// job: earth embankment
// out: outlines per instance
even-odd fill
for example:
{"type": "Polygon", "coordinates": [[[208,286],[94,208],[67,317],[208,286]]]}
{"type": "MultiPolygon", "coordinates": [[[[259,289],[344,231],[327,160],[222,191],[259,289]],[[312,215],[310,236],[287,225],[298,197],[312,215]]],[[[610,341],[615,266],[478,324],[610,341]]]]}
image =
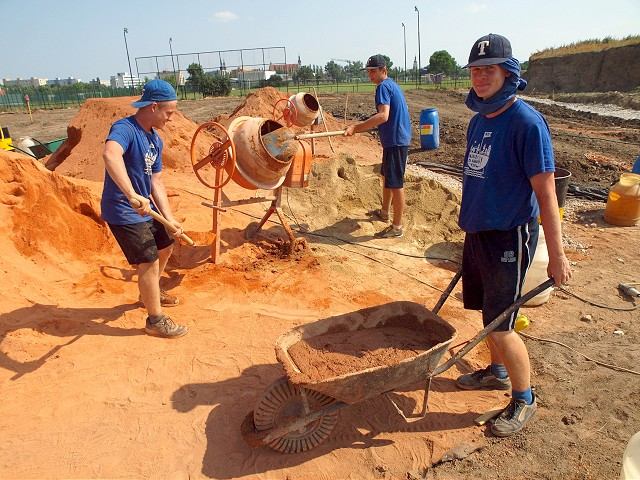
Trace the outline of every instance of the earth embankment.
{"type": "Polygon", "coordinates": [[[628,45],[595,52],[589,52],[545,58],[531,58],[525,77],[529,82],[530,91],[547,92],[595,92],[618,91],[631,91],[640,85],[640,45],[628,45]]]}

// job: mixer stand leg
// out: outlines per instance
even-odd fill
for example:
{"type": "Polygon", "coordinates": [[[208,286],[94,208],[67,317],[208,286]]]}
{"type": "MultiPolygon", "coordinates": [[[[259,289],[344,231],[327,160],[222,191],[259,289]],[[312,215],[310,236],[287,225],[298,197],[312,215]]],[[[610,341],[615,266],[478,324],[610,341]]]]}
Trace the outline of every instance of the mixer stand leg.
{"type": "Polygon", "coordinates": [[[289,241],[291,252],[298,250],[301,245],[304,249],[305,239],[303,238],[297,238],[285,218],[280,209],[282,189],[280,186],[274,193],[276,198],[271,201],[271,205],[257,226],[252,235],[257,235],[263,226],[275,211],[279,220],[289,239],[289,241]]]}

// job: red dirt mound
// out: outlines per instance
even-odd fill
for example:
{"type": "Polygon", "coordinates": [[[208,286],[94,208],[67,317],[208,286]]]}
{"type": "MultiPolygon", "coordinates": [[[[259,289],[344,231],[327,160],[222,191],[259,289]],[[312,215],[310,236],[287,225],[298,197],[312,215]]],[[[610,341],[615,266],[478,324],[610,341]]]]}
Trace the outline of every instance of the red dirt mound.
{"type": "MultiPolygon", "coordinates": [[[[134,114],[136,110],[129,104],[135,99],[131,97],[105,99],[88,99],[82,106],[70,125],[81,130],[82,136],[80,143],[75,147],[56,171],[65,175],[97,181],[102,181],[104,177],[104,166],[101,156],[105,139],[112,124],[119,119],[134,114]]],[[[197,125],[178,111],[159,133],[164,142],[163,159],[163,165],[167,168],[183,171],[191,169],[190,152],[190,144],[197,125]]]]}
{"type": "MultiPolygon", "coordinates": [[[[281,117],[283,108],[287,105],[283,101],[276,106],[276,104],[279,100],[289,98],[289,95],[272,87],[266,87],[255,91],[246,96],[245,101],[241,104],[230,114],[228,118],[235,118],[241,116],[261,117],[275,120],[283,123],[281,117]],[[274,113],[274,105],[276,110],[274,113]]],[[[344,146],[349,153],[358,147],[371,148],[373,140],[379,149],[379,144],[368,134],[364,134],[351,137],[334,136],[330,141],[332,145],[339,146],[344,146]]],[[[344,122],[336,119],[333,115],[323,109],[324,125],[317,125],[313,127],[313,132],[319,132],[343,130],[346,126],[344,122]]],[[[311,127],[290,127],[296,133],[307,133],[311,132],[311,127]]],[[[328,143],[329,139],[323,139],[319,141],[323,143],[328,143]]],[[[219,122],[223,116],[216,119],[219,122]]],[[[324,156],[322,153],[317,156],[324,156]]],[[[372,114],[375,113],[372,109],[372,114]]]]}
{"type": "Polygon", "coordinates": [[[99,201],[88,185],[82,185],[81,181],[75,181],[49,171],[38,162],[20,155],[0,151],[0,223],[7,234],[7,238],[18,252],[26,257],[46,256],[58,258],[59,254],[76,259],[82,259],[89,255],[110,250],[113,246],[107,227],[99,215],[99,201]]]}

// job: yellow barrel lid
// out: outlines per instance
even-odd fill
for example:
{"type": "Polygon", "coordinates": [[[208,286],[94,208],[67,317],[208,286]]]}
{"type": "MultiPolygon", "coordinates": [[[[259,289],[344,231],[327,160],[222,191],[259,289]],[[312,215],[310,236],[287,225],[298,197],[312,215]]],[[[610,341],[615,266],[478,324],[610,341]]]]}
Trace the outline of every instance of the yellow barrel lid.
{"type": "Polygon", "coordinates": [[[637,184],[640,184],[640,176],[639,174],[631,173],[623,173],[620,177],[620,183],[624,186],[633,186],[637,184]]]}

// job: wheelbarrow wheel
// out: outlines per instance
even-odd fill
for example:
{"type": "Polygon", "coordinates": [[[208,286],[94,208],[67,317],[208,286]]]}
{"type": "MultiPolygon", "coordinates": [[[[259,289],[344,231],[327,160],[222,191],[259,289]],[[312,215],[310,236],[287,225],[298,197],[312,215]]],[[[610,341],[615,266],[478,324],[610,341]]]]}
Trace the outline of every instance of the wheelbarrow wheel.
{"type": "MultiPolygon", "coordinates": [[[[324,408],[335,402],[335,399],[315,391],[291,384],[286,377],[282,377],[268,387],[254,409],[254,419],[255,430],[259,432],[274,429],[306,415],[324,408]],[[306,397],[310,412],[305,412],[303,392],[306,397]]],[[[271,448],[282,453],[300,453],[316,447],[326,440],[330,435],[337,423],[339,413],[335,412],[325,414],[298,430],[292,431],[281,437],[273,440],[266,444],[271,448]]]]}

